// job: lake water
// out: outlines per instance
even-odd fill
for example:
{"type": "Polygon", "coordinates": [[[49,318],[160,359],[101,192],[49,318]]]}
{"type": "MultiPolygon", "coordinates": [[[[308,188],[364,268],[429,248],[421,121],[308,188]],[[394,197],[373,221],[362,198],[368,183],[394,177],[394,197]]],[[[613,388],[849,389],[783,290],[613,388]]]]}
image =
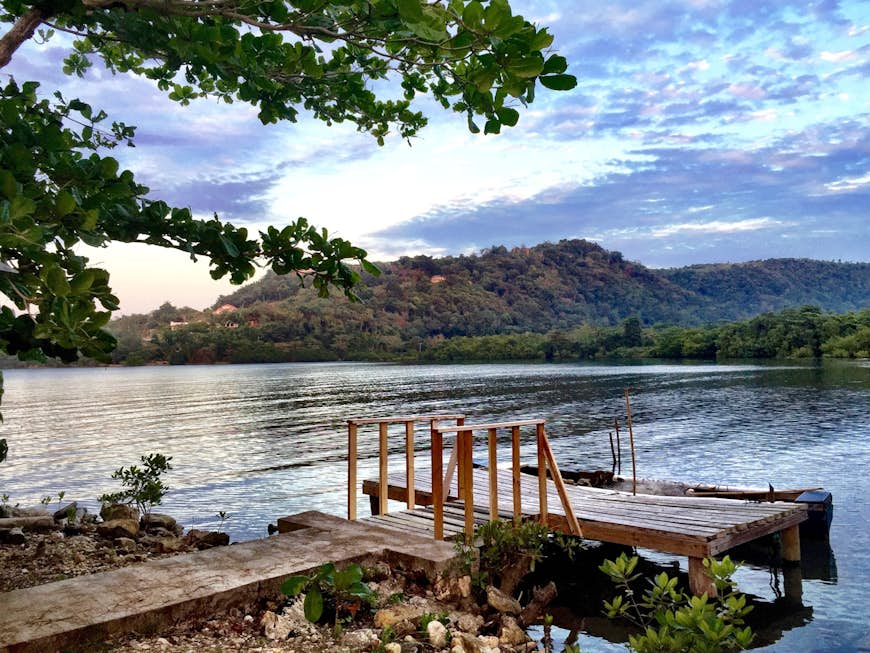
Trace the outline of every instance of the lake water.
{"type": "MultiPolygon", "coordinates": [[[[174,468],[165,478],[172,489],[161,507],[188,526],[217,528],[219,510],[231,515],[225,527],[237,541],[266,535],[266,525],[281,516],[314,508],[344,516],[346,491],[346,421],[349,417],[462,411],[473,422],[546,417],[550,440],[560,466],[610,469],[611,459],[608,431],[615,415],[624,416],[623,388],[631,388],[639,476],[767,487],[823,486],[834,493],[835,511],[830,541],[834,558],[824,574],[804,580],[804,611],[780,640],[760,651],[870,651],[870,540],[867,472],[870,467],[870,363],[850,363],[754,365],[605,365],[601,364],[417,366],[366,364],[314,364],[27,370],[7,371],[1,433],[10,443],[10,458],[0,466],[0,491],[25,506],[60,491],[95,510],[99,494],[119,489],[110,477],[113,469],[138,462],[139,455],[156,451],[173,457],[174,468]]],[[[776,578],[764,569],[748,566],[737,572],[740,589],[771,603],[776,597],[776,578]]],[[[375,476],[376,431],[362,431],[360,478],[375,476]]],[[[624,646],[587,634],[579,639],[583,652],[624,650],[624,646]]],[[[404,443],[397,431],[390,450],[398,455],[404,443]]],[[[648,554],[655,563],[668,564],[679,558],[648,554]]],[[[358,512],[365,514],[368,502],[361,497],[358,512]]],[[[625,454],[622,473],[631,470],[625,454]]]]}

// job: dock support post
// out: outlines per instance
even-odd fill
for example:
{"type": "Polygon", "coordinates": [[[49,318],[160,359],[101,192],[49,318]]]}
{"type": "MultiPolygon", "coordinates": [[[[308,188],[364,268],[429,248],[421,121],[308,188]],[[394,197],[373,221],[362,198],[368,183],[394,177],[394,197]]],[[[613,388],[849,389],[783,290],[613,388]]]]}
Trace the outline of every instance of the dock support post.
{"type": "Polygon", "coordinates": [[[357,518],[356,496],[357,474],[357,425],[349,421],[348,428],[348,520],[353,521],[357,518]]]}
{"type": "Polygon", "coordinates": [[[800,544],[799,525],[794,525],[781,531],[781,539],[783,566],[783,576],[785,596],[788,600],[798,603],[802,603],[802,579],[800,565],[800,544]]]}
{"type": "Polygon", "coordinates": [[[694,596],[700,596],[706,593],[709,599],[717,596],[717,591],[712,579],[708,572],[707,568],[704,567],[702,558],[693,557],[689,557],[688,562],[689,588],[694,596]]]}
{"type": "Polygon", "coordinates": [[[437,427],[437,423],[433,420],[431,424],[431,455],[432,477],[432,498],[434,513],[434,540],[444,540],[443,526],[444,516],[444,486],[442,477],[443,463],[443,436],[437,427]]]}
{"type": "Polygon", "coordinates": [[[386,515],[388,512],[388,494],[389,490],[388,481],[388,422],[380,422],[379,428],[379,515],[386,515]]]}
{"type": "Polygon", "coordinates": [[[536,428],[536,433],[538,464],[538,481],[539,503],[539,512],[540,524],[548,525],[547,484],[547,468],[545,448],[545,436],[544,423],[539,423],[536,428]]]}

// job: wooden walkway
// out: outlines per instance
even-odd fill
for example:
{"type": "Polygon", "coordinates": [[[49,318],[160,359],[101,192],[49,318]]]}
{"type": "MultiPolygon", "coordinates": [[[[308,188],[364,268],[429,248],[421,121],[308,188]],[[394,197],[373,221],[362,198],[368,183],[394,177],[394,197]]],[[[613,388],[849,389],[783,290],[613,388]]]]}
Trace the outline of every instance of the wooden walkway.
{"type": "MultiPolygon", "coordinates": [[[[463,532],[469,543],[475,526],[494,519],[536,519],[557,530],[593,540],[652,549],[688,557],[689,581],[693,593],[714,595],[716,590],[703,565],[703,559],[723,553],[734,547],[774,533],[781,533],[783,559],[788,562],[800,561],[799,524],[808,518],[806,505],[790,503],[760,503],[725,499],[633,494],[564,484],[546,434],[544,419],[466,425],[463,415],[429,415],[348,419],[348,519],[356,520],[357,472],[357,439],[359,427],[378,425],[378,480],[363,480],[362,491],[370,497],[373,516],[366,520],[401,532],[431,535],[436,540],[454,537],[463,532]],[[404,472],[389,474],[388,432],[391,425],[404,425],[405,453],[404,472]],[[521,472],[521,430],[533,428],[538,464],[535,476],[521,472]],[[416,470],[415,423],[428,423],[430,466],[416,470]],[[488,459],[486,467],[475,467],[472,457],[475,433],[485,432],[488,459]],[[498,437],[507,430],[510,435],[510,469],[502,469],[498,462],[498,437]],[[452,454],[444,472],[444,436],[454,436],[452,454]],[[406,510],[388,514],[388,499],[404,502],[406,510]],[[456,420],[456,426],[445,426],[443,422],[456,420]]],[[[800,598],[800,580],[785,589],[792,598],[800,598]]]]}
{"type": "MultiPolygon", "coordinates": [[[[604,489],[567,485],[565,489],[585,538],[643,548],[687,556],[695,589],[705,588],[701,559],[720,554],[736,546],[773,533],[782,532],[787,553],[794,559],[794,543],[799,553],[798,525],[807,518],[805,505],[789,503],[761,503],[721,499],[630,494],[604,489]]],[[[421,507],[365,518],[381,526],[407,532],[433,534],[433,509],[425,506],[432,503],[431,474],[422,468],[414,475],[415,503],[421,507]]],[[[444,529],[446,538],[455,538],[464,528],[463,507],[454,481],[449,489],[445,488],[444,529]]],[[[489,470],[478,468],[473,470],[473,490],[476,525],[489,520],[489,470]]],[[[521,512],[524,518],[537,518],[538,494],[538,478],[522,473],[521,480],[521,512]]],[[[511,520],[513,513],[512,476],[510,470],[498,470],[499,516],[511,520]]],[[[547,523],[554,529],[570,532],[554,483],[548,480],[547,489],[549,508],[547,523]]],[[[407,502],[407,486],[403,472],[388,476],[388,495],[390,499],[407,502]]],[[[363,492],[374,499],[380,496],[378,481],[364,480],[363,492]]]]}

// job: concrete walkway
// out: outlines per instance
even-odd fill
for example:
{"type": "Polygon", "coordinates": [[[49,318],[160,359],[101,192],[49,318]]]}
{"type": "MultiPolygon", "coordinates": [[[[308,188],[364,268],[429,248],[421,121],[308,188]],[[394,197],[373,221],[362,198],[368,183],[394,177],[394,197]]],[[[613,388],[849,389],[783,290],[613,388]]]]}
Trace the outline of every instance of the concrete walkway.
{"type": "Polygon", "coordinates": [[[248,609],[262,598],[278,596],[281,582],[290,575],[304,573],[327,562],[343,563],[382,560],[389,564],[436,575],[445,569],[456,553],[450,544],[412,535],[405,535],[360,522],[352,522],[314,511],[279,519],[280,536],[156,560],[119,569],[0,594],[0,653],[91,650],[93,644],[129,632],[154,632],[178,622],[219,613],[231,608],[248,609]]]}

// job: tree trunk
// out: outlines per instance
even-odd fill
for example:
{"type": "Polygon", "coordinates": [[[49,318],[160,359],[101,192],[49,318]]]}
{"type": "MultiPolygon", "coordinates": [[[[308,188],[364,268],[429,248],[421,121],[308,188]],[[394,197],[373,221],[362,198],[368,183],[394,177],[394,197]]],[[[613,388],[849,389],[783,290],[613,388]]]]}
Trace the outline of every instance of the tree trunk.
{"type": "Polygon", "coordinates": [[[532,601],[525,607],[519,617],[518,622],[521,626],[526,627],[536,621],[546,608],[557,596],[557,589],[555,583],[551,581],[545,586],[541,588],[535,588],[532,601]]]}
{"type": "Polygon", "coordinates": [[[43,10],[37,7],[31,7],[24,15],[19,18],[6,34],[0,38],[0,69],[8,64],[20,45],[31,38],[39,25],[47,16],[43,10]]]}

